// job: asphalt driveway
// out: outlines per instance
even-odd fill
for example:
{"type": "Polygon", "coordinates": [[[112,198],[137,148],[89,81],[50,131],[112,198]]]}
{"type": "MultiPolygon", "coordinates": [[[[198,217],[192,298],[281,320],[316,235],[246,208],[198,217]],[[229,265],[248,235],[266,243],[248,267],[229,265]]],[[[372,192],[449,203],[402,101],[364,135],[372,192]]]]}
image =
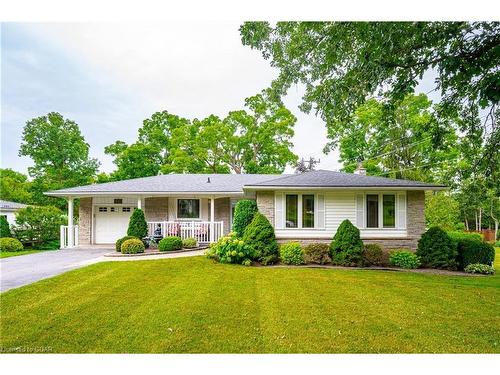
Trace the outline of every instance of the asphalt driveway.
{"type": "Polygon", "coordinates": [[[103,255],[110,252],[110,248],[96,248],[88,249],[77,248],[73,249],[68,249],[52,251],[47,251],[31,254],[0,259],[0,291],[3,292],[8,290],[14,288],[29,284],[45,278],[52,277],[70,270],[101,261],[103,255]]]}

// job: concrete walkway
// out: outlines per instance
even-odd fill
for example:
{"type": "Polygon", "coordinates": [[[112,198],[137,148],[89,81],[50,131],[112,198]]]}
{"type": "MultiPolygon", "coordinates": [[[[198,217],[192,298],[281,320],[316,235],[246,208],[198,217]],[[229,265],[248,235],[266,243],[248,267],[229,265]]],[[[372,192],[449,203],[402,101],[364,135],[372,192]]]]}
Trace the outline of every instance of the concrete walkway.
{"type": "Polygon", "coordinates": [[[91,264],[106,261],[141,261],[192,256],[202,255],[204,250],[193,251],[173,254],[165,254],[143,257],[125,257],[127,258],[104,257],[104,254],[114,251],[114,247],[91,247],[87,248],[77,248],[43,252],[0,259],[0,293],[11,289],[30,284],[34,282],[61,274],[65,272],[91,264]]]}

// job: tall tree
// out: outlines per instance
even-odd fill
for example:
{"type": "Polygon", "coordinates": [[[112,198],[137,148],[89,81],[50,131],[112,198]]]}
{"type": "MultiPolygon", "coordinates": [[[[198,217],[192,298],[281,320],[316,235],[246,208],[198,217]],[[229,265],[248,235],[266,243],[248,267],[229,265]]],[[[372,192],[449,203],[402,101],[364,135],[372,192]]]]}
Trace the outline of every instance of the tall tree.
{"type": "MultiPolygon", "coordinates": [[[[98,170],[99,162],[95,159],[89,157],[89,146],[82,135],[78,126],[73,120],[65,119],[60,113],[52,112],[45,116],[37,117],[27,122],[24,128],[22,141],[19,152],[19,156],[29,156],[35,164],[27,170],[33,179],[33,203],[44,204],[55,200],[43,195],[43,191],[86,184],[91,183],[98,170]]],[[[65,202],[60,200],[57,204],[61,207],[65,206],[65,202]]]]}
{"type": "MultiPolygon", "coordinates": [[[[306,90],[301,107],[306,113],[314,109],[326,122],[329,136],[335,139],[335,134],[347,129],[356,110],[368,98],[375,95],[387,100],[387,104],[394,104],[413,91],[424,74],[431,69],[437,76],[434,89],[441,93],[441,103],[438,113],[441,118],[454,118],[459,115],[464,119],[461,130],[465,132],[481,128],[485,145],[481,161],[486,164],[485,170],[490,176],[498,166],[493,163],[491,157],[500,146],[500,137],[496,113],[500,99],[499,75],[500,35],[500,22],[279,22],[273,28],[268,22],[249,22],[242,25],[240,29],[243,44],[262,51],[263,57],[271,60],[271,65],[279,69],[279,76],[272,84],[269,93],[275,99],[282,97],[293,84],[303,83],[306,90]],[[479,109],[488,111],[484,121],[480,120],[479,109]]],[[[387,120],[389,127],[394,118],[389,110],[387,120]]]]}
{"type": "Polygon", "coordinates": [[[261,94],[245,99],[246,110],[232,111],[223,119],[214,115],[201,119],[187,120],[164,111],[155,113],[152,118],[144,121],[143,127],[139,129],[139,141],[131,146],[121,141],[106,147],[105,152],[115,157],[115,163],[118,168],[111,177],[117,179],[137,177],[157,174],[158,170],[165,173],[281,173],[287,165],[292,165],[298,158],[291,150],[292,146],[291,139],[294,133],[293,129],[296,119],[290,111],[280,104],[266,100],[261,94]]]}
{"type": "Polygon", "coordinates": [[[335,132],[335,138],[331,140],[332,147],[340,147],[340,159],[344,164],[344,170],[353,172],[359,161],[363,161],[369,174],[382,175],[387,177],[400,178],[428,181],[442,181],[443,174],[448,173],[449,166],[455,164],[458,157],[458,151],[456,144],[458,139],[453,125],[439,121],[432,107],[432,102],[423,94],[418,95],[407,95],[395,108],[390,109],[394,114],[394,124],[389,128],[386,123],[387,105],[374,99],[369,100],[357,108],[347,128],[342,132],[335,132]]]}
{"type": "MultiPolygon", "coordinates": [[[[120,180],[157,175],[159,171],[162,160],[159,148],[152,144],[147,144],[140,142],[129,145],[122,141],[117,141],[113,144],[105,147],[105,153],[114,156],[114,163],[118,168],[109,176],[109,180],[120,180]]],[[[105,182],[107,177],[102,174],[98,176],[98,181],[105,182]]]]}
{"type": "Polygon", "coordinates": [[[10,201],[24,203],[31,203],[32,197],[30,190],[30,183],[26,175],[15,171],[11,169],[0,169],[0,199],[10,201]]]}

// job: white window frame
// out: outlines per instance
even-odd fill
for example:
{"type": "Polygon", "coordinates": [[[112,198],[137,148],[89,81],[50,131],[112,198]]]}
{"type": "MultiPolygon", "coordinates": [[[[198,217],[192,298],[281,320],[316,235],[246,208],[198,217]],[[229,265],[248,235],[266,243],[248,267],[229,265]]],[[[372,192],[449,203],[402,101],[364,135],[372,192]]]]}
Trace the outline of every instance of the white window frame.
{"type": "Polygon", "coordinates": [[[400,227],[399,218],[398,211],[399,213],[399,203],[398,194],[401,194],[403,192],[389,191],[367,191],[363,193],[363,199],[364,221],[364,228],[368,230],[395,230],[400,227]],[[395,199],[395,227],[383,227],[383,195],[394,195],[395,199]],[[368,195],[378,195],[378,227],[368,227],[367,223],[368,223],[367,197],[367,196],[368,195]]]}
{"type": "Polygon", "coordinates": [[[318,194],[313,192],[296,192],[288,191],[282,193],[283,211],[282,216],[283,214],[283,229],[288,230],[314,230],[318,229],[317,225],[318,205],[318,194]],[[298,208],[297,222],[297,227],[286,227],[286,196],[288,195],[298,195],[297,209],[298,208]],[[313,227],[303,227],[303,215],[302,196],[304,195],[310,195],[314,196],[314,218],[313,227]]]}
{"type": "Polygon", "coordinates": [[[202,216],[202,203],[201,198],[185,197],[179,197],[181,198],[176,198],[175,204],[176,220],[185,221],[201,220],[202,216]],[[199,204],[199,210],[198,217],[190,218],[179,218],[178,213],[178,204],[179,200],[198,200],[199,204]]]}

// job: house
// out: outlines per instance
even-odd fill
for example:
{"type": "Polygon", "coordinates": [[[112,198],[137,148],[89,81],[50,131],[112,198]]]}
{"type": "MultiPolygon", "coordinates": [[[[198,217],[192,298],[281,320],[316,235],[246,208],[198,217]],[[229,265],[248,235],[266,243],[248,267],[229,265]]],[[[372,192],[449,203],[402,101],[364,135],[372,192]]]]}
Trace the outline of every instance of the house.
{"type": "Polygon", "coordinates": [[[80,199],[78,227],[71,223],[61,231],[62,242],[65,246],[98,244],[110,244],[126,234],[129,218],[135,207],[143,208],[150,232],[161,231],[162,235],[178,235],[184,238],[193,236],[201,243],[213,242],[230,231],[235,205],[240,199],[255,199],[259,209],[274,226],[279,241],[298,240],[303,242],[330,241],[342,221],[347,218],[360,229],[362,239],[366,242],[380,243],[387,248],[415,248],[418,239],[425,229],[424,212],[424,191],[429,190],[443,190],[445,186],[413,181],[367,176],[361,168],[355,174],[323,170],[291,175],[233,174],[168,174],[64,189],[45,193],[50,196],[65,197],[68,201],[68,217],[72,218],[74,198],[80,199]]]}
{"type": "Polygon", "coordinates": [[[10,225],[13,225],[15,222],[16,214],[20,209],[28,207],[27,206],[27,205],[15,202],[0,200],[0,216],[4,216],[7,220],[10,225]]]}

